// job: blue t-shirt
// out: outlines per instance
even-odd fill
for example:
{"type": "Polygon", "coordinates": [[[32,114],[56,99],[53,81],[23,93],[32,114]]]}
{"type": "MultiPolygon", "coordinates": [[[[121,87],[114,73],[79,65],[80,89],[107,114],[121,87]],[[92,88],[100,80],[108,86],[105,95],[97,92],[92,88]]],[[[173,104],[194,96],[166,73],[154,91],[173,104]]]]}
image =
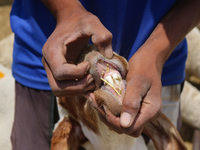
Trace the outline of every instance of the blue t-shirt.
{"type": "MultiPolygon", "coordinates": [[[[44,6],[40,0],[15,0],[10,15],[11,27],[15,35],[13,58],[13,64],[12,69],[14,78],[20,83],[29,87],[42,90],[50,90],[50,89],[44,68],[41,61],[42,55],[42,47],[47,39],[53,31],[56,25],[56,21],[48,9],[44,6]]],[[[147,39],[161,19],[172,7],[176,2],[176,0],[145,0],[141,1],[137,0],[81,0],[81,2],[87,10],[97,16],[104,25],[113,35],[112,46],[113,44],[113,50],[128,59],[138,50],[147,39]]],[[[165,64],[163,69],[162,78],[162,83],[164,86],[168,85],[177,84],[183,82],[185,75],[184,71],[187,52],[187,45],[186,40],[183,40],[173,52],[165,64]]]]}

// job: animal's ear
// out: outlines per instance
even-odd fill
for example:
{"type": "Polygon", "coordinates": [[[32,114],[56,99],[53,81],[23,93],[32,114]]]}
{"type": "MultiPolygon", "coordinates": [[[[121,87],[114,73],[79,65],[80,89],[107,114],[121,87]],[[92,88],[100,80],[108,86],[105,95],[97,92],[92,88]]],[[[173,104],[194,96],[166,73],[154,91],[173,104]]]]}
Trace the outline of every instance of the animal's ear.
{"type": "Polygon", "coordinates": [[[152,139],[153,142],[157,150],[187,150],[181,137],[177,129],[176,128],[167,117],[163,114],[161,114],[158,118],[148,123],[144,128],[143,132],[152,139]]]}

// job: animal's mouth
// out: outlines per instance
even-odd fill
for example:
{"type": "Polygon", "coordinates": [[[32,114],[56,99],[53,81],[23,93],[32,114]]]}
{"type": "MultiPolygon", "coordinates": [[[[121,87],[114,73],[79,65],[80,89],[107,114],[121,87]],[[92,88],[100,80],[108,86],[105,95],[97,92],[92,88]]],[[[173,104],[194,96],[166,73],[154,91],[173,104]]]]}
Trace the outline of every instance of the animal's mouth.
{"type": "Polygon", "coordinates": [[[103,59],[99,59],[97,62],[96,66],[97,71],[99,74],[101,81],[102,81],[101,84],[100,88],[106,92],[107,92],[113,96],[117,101],[118,103],[122,104],[122,102],[125,92],[126,84],[126,80],[122,78],[120,71],[121,73],[120,68],[116,67],[118,66],[112,62],[103,59]]]}

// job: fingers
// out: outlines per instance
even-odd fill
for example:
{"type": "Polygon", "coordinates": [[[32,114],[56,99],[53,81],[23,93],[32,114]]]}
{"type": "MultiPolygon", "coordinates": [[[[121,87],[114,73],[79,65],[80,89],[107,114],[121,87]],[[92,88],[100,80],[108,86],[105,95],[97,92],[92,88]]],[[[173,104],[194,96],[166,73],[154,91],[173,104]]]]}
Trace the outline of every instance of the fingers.
{"type": "Polygon", "coordinates": [[[105,117],[105,115],[106,115],[104,110],[102,109],[104,108],[98,105],[96,100],[95,97],[94,93],[90,92],[88,92],[84,94],[85,97],[88,101],[89,99],[89,101],[91,104],[98,112],[101,116],[105,117]]]}
{"type": "Polygon", "coordinates": [[[146,123],[154,119],[160,115],[162,111],[162,101],[160,96],[158,95],[153,94],[155,95],[153,95],[151,91],[145,96],[145,97],[142,103],[140,111],[138,115],[137,121],[136,122],[134,126],[136,127],[134,128],[139,128],[139,126],[144,126],[145,124],[146,123]]]}
{"type": "Polygon", "coordinates": [[[119,134],[124,133],[121,130],[120,124],[119,122],[119,118],[113,115],[105,105],[104,104],[101,108],[97,103],[94,95],[94,93],[89,92],[86,94],[83,95],[87,98],[85,99],[88,99],[94,108],[98,111],[100,119],[112,130],[114,130],[119,134]]]}
{"type": "Polygon", "coordinates": [[[122,109],[124,109],[124,113],[119,117],[115,116],[107,107],[103,105],[101,106],[98,105],[95,99],[95,97],[93,93],[87,94],[86,97],[91,103],[95,109],[99,112],[101,120],[110,128],[114,130],[118,133],[124,133],[134,137],[136,137],[140,136],[146,123],[158,116],[161,111],[160,109],[161,105],[159,101],[161,101],[160,99],[156,98],[157,96],[150,94],[153,92],[147,90],[147,94],[143,96],[140,95],[144,95],[140,93],[143,93],[142,86],[138,87],[141,90],[136,91],[137,95],[136,93],[134,97],[133,91],[130,97],[128,98],[139,97],[141,98],[136,98],[137,101],[133,103],[133,100],[132,102],[130,98],[129,101],[124,103],[125,108],[122,109]],[[124,122],[123,117],[125,117],[125,122],[127,121],[126,119],[132,120],[128,123],[128,125],[124,122]],[[126,115],[128,114],[128,118],[126,115]],[[121,116],[123,115],[125,115],[125,116],[121,116]],[[153,99],[153,104],[152,102],[153,99]]]}
{"type": "Polygon", "coordinates": [[[112,39],[112,35],[109,33],[110,34],[105,34],[103,35],[98,33],[99,31],[96,33],[98,34],[93,34],[91,38],[92,38],[92,41],[94,44],[99,50],[106,58],[110,59],[113,57],[112,42],[111,44],[112,39]]]}
{"type": "Polygon", "coordinates": [[[112,44],[112,36],[111,32],[106,29],[97,17],[93,15],[94,16],[90,16],[92,17],[88,19],[90,23],[85,29],[85,31],[86,33],[90,33],[90,36],[93,43],[105,57],[111,59],[113,55],[112,44]]]}
{"type": "Polygon", "coordinates": [[[77,65],[75,65],[81,53],[81,52],[88,42],[90,37],[92,41],[98,48],[103,55],[108,58],[112,58],[113,54],[112,47],[112,35],[102,24],[97,17],[89,13],[84,11],[84,13],[73,13],[71,17],[68,18],[68,20],[63,20],[58,23],[54,31],[48,39],[43,48],[42,52],[44,57],[43,62],[51,88],[56,95],[68,96],[69,95],[75,95],[75,93],[78,95],[83,93],[94,89],[94,85],[91,83],[92,77],[86,74],[90,68],[90,62],[83,62],[77,65]]]}
{"type": "Polygon", "coordinates": [[[47,75],[49,82],[50,86],[52,90],[56,97],[57,96],[74,96],[81,95],[88,91],[94,90],[95,86],[93,82],[94,80],[91,74],[85,74],[85,76],[79,80],[63,80],[61,81],[56,79],[53,74],[51,70],[46,62],[44,58],[43,59],[43,64],[47,73],[47,75]]]}
{"type": "Polygon", "coordinates": [[[67,47],[63,45],[59,42],[55,42],[55,45],[52,41],[52,44],[48,44],[49,42],[51,43],[51,38],[47,44],[45,44],[44,46],[42,52],[43,50],[43,54],[45,62],[48,66],[52,72],[53,76],[58,80],[63,80],[78,79],[82,78],[86,73],[89,70],[90,66],[89,62],[84,62],[77,65],[73,64],[69,64],[66,59],[66,55],[67,47]]]}
{"type": "Polygon", "coordinates": [[[62,24],[57,26],[57,27],[53,33],[48,39],[44,46],[42,51],[44,57],[48,63],[49,67],[51,70],[54,76],[57,80],[62,80],[79,79],[83,77],[85,73],[89,70],[89,63],[87,62],[82,63],[78,65],[73,65],[68,63],[74,63],[76,62],[79,55],[80,55],[81,51],[88,42],[88,41],[91,36],[92,41],[97,47],[104,56],[108,58],[112,58],[113,54],[112,47],[112,35],[102,24],[96,16],[92,15],[89,15],[85,18],[87,19],[83,19],[79,22],[82,22],[76,24],[76,28],[72,26],[70,31],[68,28],[64,30],[61,30],[65,27],[62,24]]]}

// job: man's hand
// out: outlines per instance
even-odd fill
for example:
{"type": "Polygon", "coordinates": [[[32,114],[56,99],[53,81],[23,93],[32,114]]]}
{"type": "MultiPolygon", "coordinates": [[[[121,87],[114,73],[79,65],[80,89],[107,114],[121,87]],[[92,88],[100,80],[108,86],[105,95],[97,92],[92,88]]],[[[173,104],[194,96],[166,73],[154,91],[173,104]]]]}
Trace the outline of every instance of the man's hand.
{"type": "Polygon", "coordinates": [[[162,85],[161,84],[161,76],[162,68],[158,67],[158,66],[155,60],[157,60],[154,54],[148,53],[148,51],[140,50],[139,49],[133,57],[129,60],[129,65],[130,69],[127,75],[127,88],[125,96],[123,102],[123,107],[121,116],[119,121],[121,127],[126,129],[127,130],[122,130],[126,133],[136,137],[140,135],[142,131],[145,124],[153,119],[158,116],[161,112],[162,107],[161,92],[162,85]]]}
{"type": "Polygon", "coordinates": [[[82,50],[91,37],[92,42],[97,46],[100,51],[105,57],[110,58],[112,57],[112,44],[111,46],[112,38],[112,34],[103,26],[98,18],[85,10],[79,1],[73,0],[69,1],[63,0],[56,1],[48,0],[42,0],[52,12],[56,18],[57,22],[56,28],[45,44],[42,51],[43,53],[43,64],[47,73],[48,80],[53,92],[57,96],[66,96],[81,95],[89,91],[94,89],[93,79],[91,75],[86,73],[90,67],[89,62],[83,62],[77,65],[75,63],[82,50]]]}
{"type": "Polygon", "coordinates": [[[184,38],[187,33],[195,26],[200,22],[200,9],[197,8],[200,6],[200,0],[194,0],[192,1],[188,0],[183,1],[178,1],[177,3],[161,21],[154,30],[150,36],[142,46],[132,57],[129,62],[129,71],[127,75],[127,84],[126,93],[123,102],[122,115],[119,117],[114,116],[109,110],[102,111],[95,103],[95,98],[91,93],[89,96],[90,100],[97,109],[101,115],[102,120],[111,128],[120,133],[125,133],[136,137],[140,135],[146,123],[160,114],[161,110],[162,101],[161,100],[161,76],[163,65],[173,50],[184,38]]]}
{"type": "MultiPolygon", "coordinates": [[[[107,110],[105,110],[105,115],[103,115],[102,120],[110,127],[120,133],[125,133],[134,136],[140,135],[145,124],[152,119],[153,119],[161,112],[161,74],[163,65],[175,47],[183,40],[185,36],[200,20],[198,6],[199,8],[200,0],[194,0],[192,1],[187,0],[178,2],[161,21],[157,26],[151,35],[144,44],[129,61],[130,69],[127,76],[127,88],[123,103],[123,110],[120,118],[115,116],[107,110]]],[[[60,96],[81,95],[94,88],[91,75],[86,74],[89,68],[89,64],[86,62],[76,65],[74,64],[82,49],[91,37],[93,42],[105,57],[112,58],[112,48],[111,44],[112,36],[110,32],[101,24],[97,17],[86,11],[82,6],[78,0],[42,0],[55,16],[57,21],[57,25],[55,30],[49,38],[44,46],[43,51],[44,56],[43,63],[47,72],[48,79],[53,91],[56,96],[60,96]]],[[[95,106],[95,99],[91,92],[87,95],[95,106]]],[[[100,108],[96,108],[100,113],[104,113],[100,108]]]]}
{"type": "Polygon", "coordinates": [[[162,68],[158,67],[154,53],[151,53],[152,50],[148,51],[142,49],[135,53],[129,61],[129,71],[126,78],[127,84],[125,96],[123,100],[122,111],[121,116],[117,117],[109,111],[105,106],[103,111],[98,106],[95,101],[95,97],[90,94],[90,99],[95,108],[97,109],[100,114],[102,120],[112,129],[119,133],[125,133],[132,136],[136,137],[140,135],[146,123],[157,117],[161,112],[162,107],[161,92],[161,76],[162,68]]]}

